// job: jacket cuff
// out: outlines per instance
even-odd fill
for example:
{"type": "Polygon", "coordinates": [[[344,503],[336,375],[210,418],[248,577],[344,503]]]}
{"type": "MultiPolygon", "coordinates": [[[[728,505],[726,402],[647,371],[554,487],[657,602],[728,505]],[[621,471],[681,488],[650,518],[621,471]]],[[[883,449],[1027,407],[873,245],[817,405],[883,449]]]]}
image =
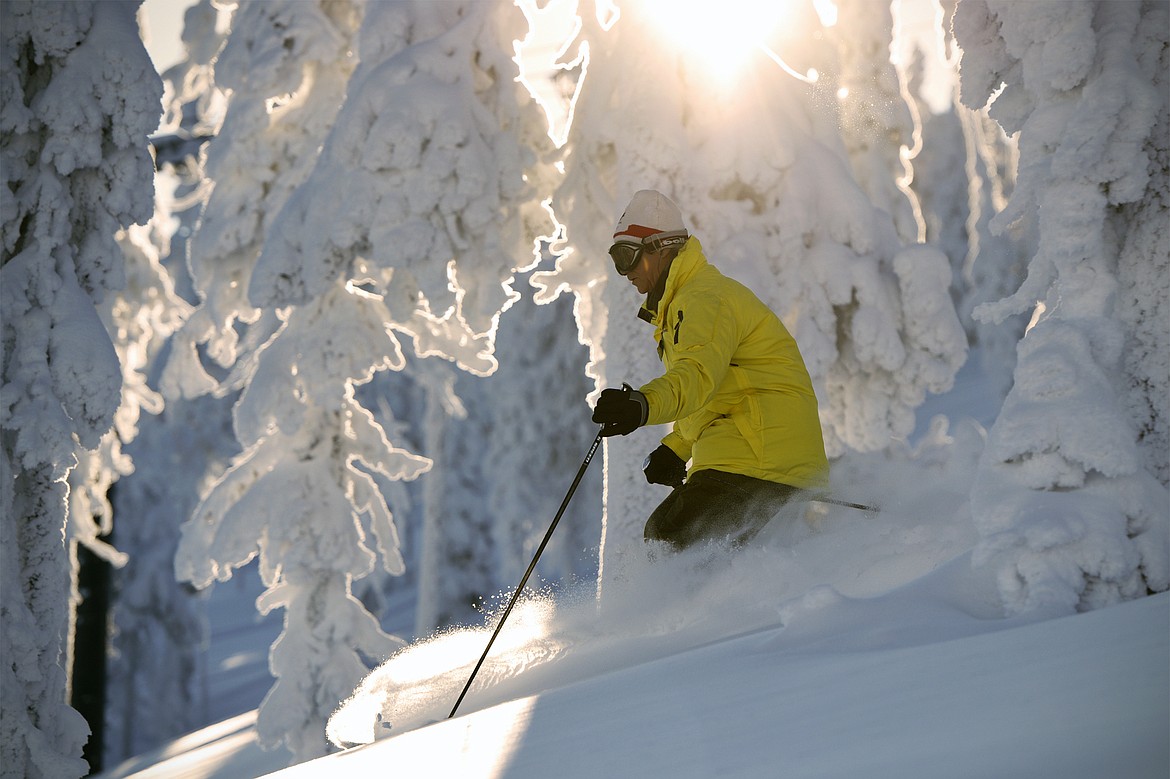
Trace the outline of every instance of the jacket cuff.
{"type": "Polygon", "coordinates": [[[641,387],[638,391],[646,403],[644,424],[660,424],[670,420],[654,418],[652,407],[655,405],[655,397],[654,380],[641,387]]]}
{"type": "Polygon", "coordinates": [[[639,404],[640,410],[640,419],[638,424],[639,428],[647,423],[648,415],[648,401],[644,394],[637,390],[631,390],[629,398],[639,404]]]}
{"type": "Polygon", "coordinates": [[[670,449],[685,463],[691,459],[692,443],[675,432],[671,432],[661,440],[661,443],[670,449]]]}

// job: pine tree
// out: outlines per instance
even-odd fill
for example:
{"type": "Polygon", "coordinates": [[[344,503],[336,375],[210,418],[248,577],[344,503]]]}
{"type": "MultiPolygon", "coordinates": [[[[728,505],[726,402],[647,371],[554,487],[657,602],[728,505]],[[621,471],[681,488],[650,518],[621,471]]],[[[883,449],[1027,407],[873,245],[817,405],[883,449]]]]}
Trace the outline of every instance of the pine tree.
{"type": "Polygon", "coordinates": [[[1039,238],[1024,282],[1013,295],[977,309],[976,315],[995,320],[1036,307],[1029,330],[1019,344],[1015,381],[987,441],[972,504],[983,540],[975,557],[997,569],[1001,593],[1010,612],[1063,613],[1100,606],[1170,587],[1167,502],[1165,437],[1166,379],[1166,173],[1166,56],[1168,20],[1166,4],[1091,2],[1027,4],[964,0],[955,11],[954,32],[961,48],[961,99],[977,109],[994,96],[988,112],[1010,133],[1019,133],[1020,167],[1016,190],[992,226],[1003,232],[1021,225],[1039,238]]]}
{"type": "Polygon", "coordinates": [[[917,195],[911,186],[914,159],[922,149],[921,116],[916,102],[910,95],[906,75],[889,59],[894,25],[890,4],[858,0],[845,0],[837,3],[837,22],[825,31],[837,54],[834,75],[841,98],[839,102],[840,131],[858,184],[874,204],[884,209],[892,216],[899,239],[907,243],[924,241],[926,227],[917,195]]]}
{"type": "MultiPolygon", "coordinates": [[[[263,311],[270,337],[232,370],[244,389],[234,412],[236,434],[244,450],[186,525],[179,560],[180,574],[202,587],[258,554],[266,591],[259,604],[262,610],[285,609],[285,630],[272,649],[271,668],[278,680],[259,711],[258,730],[263,744],[286,743],[299,761],[323,753],[325,718],[363,675],[365,659],[382,659],[402,642],[386,634],[352,594],[352,581],[366,577],[379,556],[386,573],[401,574],[405,566],[397,524],[379,482],[414,479],[433,468],[431,459],[391,444],[378,420],[356,400],[358,388],[379,372],[407,366],[398,334],[411,336],[416,357],[444,356],[463,370],[484,374],[494,371],[493,340],[499,316],[517,297],[508,285],[515,270],[535,262],[536,239],[546,217],[533,183],[541,177],[530,149],[547,138],[538,109],[515,82],[510,44],[522,31],[523,17],[513,6],[473,3],[375,4],[369,8],[355,44],[362,61],[346,84],[345,99],[302,182],[296,183],[271,224],[255,231],[247,246],[261,249],[248,276],[238,263],[209,304],[244,321],[263,311]]],[[[293,92],[273,113],[304,106],[304,92],[293,92]]],[[[237,142],[230,111],[216,144],[237,142]]],[[[264,51],[273,41],[261,36],[253,47],[264,51]]],[[[229,337],[220,341],[225,354],[235,356],[229,337]]],[[[228,175],[209,163],[209,176],[228,175]]]]}
{"type": "MultiPolygon", "coordinates": [[[[958,100],[958,79],[954,77],[946,107],[935,111],[924,98],[926,52],[916,51],[910,70],[909,94],[914,95],[922,121],[922,150],[915,158],[913,189],[921,198],[927,243],[937,247],[949,257],[952,271],[952,295],[979,370],[997,390],[997,399],[1007,392],[1015,359],[1015,346],[1022,334],[1027,319],[1015,317],[1010,326],[988,324],[974,318],[973,311],[979,304],[999,299],[1013,291],[1023,279],[1029,241],[1026,235],[993,235],[988,223],[1003,208],[1013,186],[1018,152],[1014,141],[984,112],[970,109],[958,100]]],[[[958,52],[950,32],[951,13],[937,13],[935,31],[941,65],[957,70],[958,52]]]]}
{"type": "Polygon", "coordinates": [[[0,477],[0,539],[3,555],[2,651],[4,662],[0,762],[7,776],[79,777],[88,770],[79,755],[87,733],[84,721],[65,703],[67,682],[62,657],[70,637],[71,559],[66,536],[69,494],[66,482],[78,461],[77,448],[96,450],[115,419],[121,398],[122,373],[115,350],[95,306],[125,282],[123,255],[115,240],[118,229],[151,218],[153,168],[145,139],[157,124],[162,87],[138,35],[133,3],[9,3],[0,6],[3,63],[0,118],[1,168],[7,188],[3,221],[0,308],[3,312],[0,477]]]}

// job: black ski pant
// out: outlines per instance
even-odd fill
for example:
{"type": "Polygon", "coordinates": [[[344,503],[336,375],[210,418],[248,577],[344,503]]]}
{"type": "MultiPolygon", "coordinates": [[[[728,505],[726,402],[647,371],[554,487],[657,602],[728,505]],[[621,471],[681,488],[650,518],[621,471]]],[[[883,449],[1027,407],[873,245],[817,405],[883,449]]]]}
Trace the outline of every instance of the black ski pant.
{"type": "Polygon", "coordinates": [[[780,509],[800,491],[795,487],[739,474],[713,470],[701,470],[692,474],[682,486],[675,488],[650,516],[644,528],[644,540],[665,542],[678,551],[704,541],[723,541],[735,546],[745,543],[755,536],[780,509]]]}

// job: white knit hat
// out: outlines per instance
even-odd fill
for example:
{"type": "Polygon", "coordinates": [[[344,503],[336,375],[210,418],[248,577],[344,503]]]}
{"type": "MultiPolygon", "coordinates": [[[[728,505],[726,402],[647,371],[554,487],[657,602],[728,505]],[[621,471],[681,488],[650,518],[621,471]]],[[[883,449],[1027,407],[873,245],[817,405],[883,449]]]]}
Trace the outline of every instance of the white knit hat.
{"type": "Polygon", "coordinates": [[[613,235],[614,242],[643,243],[647,238],[656,237],[651,243],[665,246],[684,243],[688,235],[680,210],[677,205],[661,193],[653,190],[642,190],[636,192],[619,219],[613,235]]]}

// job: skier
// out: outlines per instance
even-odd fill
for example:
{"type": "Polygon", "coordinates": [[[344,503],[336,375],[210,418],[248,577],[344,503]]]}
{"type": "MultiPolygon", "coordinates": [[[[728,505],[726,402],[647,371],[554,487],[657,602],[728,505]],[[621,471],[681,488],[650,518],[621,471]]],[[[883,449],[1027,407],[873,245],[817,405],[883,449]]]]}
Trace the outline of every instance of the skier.
{"type": "Polygon", "coordinates": [[[666,372],[639,388],[603,389],[593,413],[593,421],[603,425],[602,436],[626,435],[643,425],[674,422],[673,429],[646,459],[643,468],[647,482],[674,487],[645,523],[644,538],[680,550],[707,540],[725,540],[736,546],[751,540],[786,502],[805,489],[823,490],[827,486],[828,468],[814,391],[797,344],[776,315],[748,288],[709,265],[698,239],[688,233],[676,204],[656,190],[637,191],[618,221],[609,253],[617,271],[647,297],[637,316],[654,326],[654,339],[666,372]]]}

